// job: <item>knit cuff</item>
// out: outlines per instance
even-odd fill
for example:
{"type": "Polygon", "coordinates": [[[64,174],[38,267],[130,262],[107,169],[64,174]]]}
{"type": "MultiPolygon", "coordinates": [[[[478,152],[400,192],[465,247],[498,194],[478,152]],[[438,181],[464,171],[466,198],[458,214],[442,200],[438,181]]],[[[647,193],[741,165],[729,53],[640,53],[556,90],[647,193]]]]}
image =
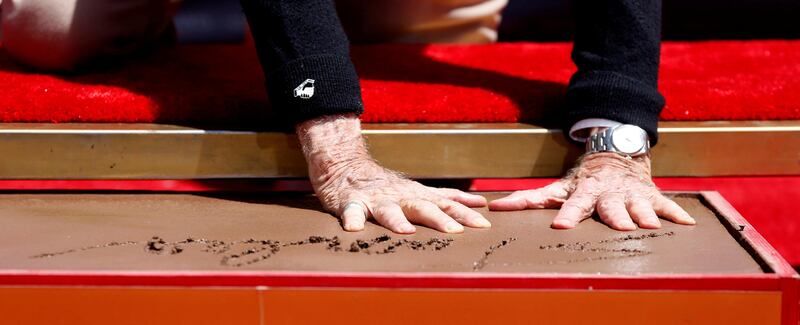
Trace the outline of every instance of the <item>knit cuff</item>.
{"type": "Polygon", "coordinates": [[[594,118],[600,118],[617,121],[621,123],[637,125],[647,131],[652,146],[658,142],[657,127],[659,116],[665,102],[663,97],[655,87],[645,83],[614,72],[600,71],[587,72],[574,75],[567,90],[566,101],[569,109],[567,113],[566,125],[570,126],[583,119],[594,118]]]}
{"type": "Polygon", "coordinates": [[[271,106],[282,118],[294,124],[326,115],[353,113],[360,114],[364,111],[359,80],[353,64],[348,57],[328,55],[319,55],[294,60],[289,62],[281,68],[265,73],[267,77],[267,89],[271,106]]]}

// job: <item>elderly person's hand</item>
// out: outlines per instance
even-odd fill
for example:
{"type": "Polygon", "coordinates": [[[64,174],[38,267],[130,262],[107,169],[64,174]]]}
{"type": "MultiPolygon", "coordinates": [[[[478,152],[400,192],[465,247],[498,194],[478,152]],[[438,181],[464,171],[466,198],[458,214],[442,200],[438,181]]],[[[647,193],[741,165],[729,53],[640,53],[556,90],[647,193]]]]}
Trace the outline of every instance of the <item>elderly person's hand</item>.
{"type": "Polygon", "coordinates": [[[515,192],[506,197],[489,202],[489,209],[502,211],[549,208],[561,208],[552,223],[552,228],[563,229],[575,228],[580,221],[590,217],[596,211],[603,222],[612,228],[618,230],[634,230],[638,227],[652,229],[661,227],[658,216],[679,224],[694,225],[696,221],[676,203],[662,195],[651,180],[650,159],[648,155],[630,158],[615,153],[601,152],[587,155],[579,160],[576,167],[562,179],[542,188],[515,192]]]}
{"type": "Polygon", "coordinates": [[[492,226],[481,214],[469,208],[486,206],[486,198],[453,189],[431,188],[406,178],[377,164],[369,155],[361,134],[360,123],[356,115],[335,115],[302,122],[296,128],[309,169],[309,177],[318,197],[325,208],[341,218],[344,229],[348,231],[363,231],[367,218],[374,218],[378,223],[394,232],[406,234],[415,232],[414,224],[424,225],[448,233],[464,232],[463,226],[485,228],[492,226]]]}

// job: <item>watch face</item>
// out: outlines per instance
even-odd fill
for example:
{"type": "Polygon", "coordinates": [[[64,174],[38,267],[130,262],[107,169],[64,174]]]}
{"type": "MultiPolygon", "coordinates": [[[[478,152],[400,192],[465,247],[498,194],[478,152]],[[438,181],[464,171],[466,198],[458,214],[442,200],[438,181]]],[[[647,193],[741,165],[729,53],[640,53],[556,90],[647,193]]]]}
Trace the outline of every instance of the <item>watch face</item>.
{"type": "Polygon", "coordinates": [[[637,153],[639,151],[646,145],[646,134],[638,127],[631,125],[623,125],[613,130],[612,141],[614,147],[622,153],[631,154],[637,153]]]}

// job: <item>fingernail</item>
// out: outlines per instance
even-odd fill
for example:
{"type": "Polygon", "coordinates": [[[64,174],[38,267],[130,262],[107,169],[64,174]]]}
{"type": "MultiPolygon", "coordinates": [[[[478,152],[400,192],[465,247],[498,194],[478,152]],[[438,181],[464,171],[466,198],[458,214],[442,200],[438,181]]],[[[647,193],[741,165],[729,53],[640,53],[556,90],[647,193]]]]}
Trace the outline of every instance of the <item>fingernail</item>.
{"type": "Polygon", "coordinates": [[[633,222],[629,221],[624,221],[619,224],[620,228],[627,230],[633,230],[637,228],[637,227],[633,222]]]}
{"type": "Polygon", "coordinates": [[[353,224],[347,223],[349,224],[344,224],[343,228],[347,231],[359,231],[363,229],[359,227],[358,227],[354,224],[353,224]]]}
{"type": "Polygon", "coordinates": [[[554,227],[559,228],[573,228],[577,225],[576,224],[570,221],[566,220],[554,220],[552,224],[554,227]]]}
{"type": "Polygon", "coordinates": [[[403,233],[412,233],[416,230],[414,226],[409,223],[406,223],[399,226],[399,230],[403,233]]]}
{"type": "Polygon", "coordinates": [[[445,231],[449,233],[458,232],[463,232],[464,230],[463,226],[457,222],[455,221],[449,221],[445,226],[445,231]]]}
{"type": "Polygon", "coordinates": [[[475,220],[475,225],[478,227],[483,228],[487,228],[491,227],[491,223],[486,219],[482,218],[475,220]]]}

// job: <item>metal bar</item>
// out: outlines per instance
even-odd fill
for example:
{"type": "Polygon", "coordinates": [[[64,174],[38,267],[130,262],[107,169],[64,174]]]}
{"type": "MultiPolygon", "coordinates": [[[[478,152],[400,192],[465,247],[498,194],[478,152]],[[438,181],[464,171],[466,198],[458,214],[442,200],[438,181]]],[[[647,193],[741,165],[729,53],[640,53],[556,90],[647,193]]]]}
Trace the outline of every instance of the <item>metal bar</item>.
{"type": "MultiPolygon", "coordinates": [[[[0,125],[0,179],[175,179],[287,177],[304,177],[307,170],[294,134],[266,131],[210,130],[170,125],[140,124],[38,124],[14,123],[0,125]]],[[[483,178],[556,177],[568,170],[583,150],[568,141],[560,130],[519,123],[451,124],[365,124],[364,133],[374,157],[384,165],[416,178],[483,178]]],[[[800,175],[800,121],[727,121],[723,122],[663,122],[660,129],[661,140],[653,151],[653,172],[658,176],[800,175]]]]}

